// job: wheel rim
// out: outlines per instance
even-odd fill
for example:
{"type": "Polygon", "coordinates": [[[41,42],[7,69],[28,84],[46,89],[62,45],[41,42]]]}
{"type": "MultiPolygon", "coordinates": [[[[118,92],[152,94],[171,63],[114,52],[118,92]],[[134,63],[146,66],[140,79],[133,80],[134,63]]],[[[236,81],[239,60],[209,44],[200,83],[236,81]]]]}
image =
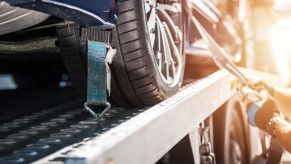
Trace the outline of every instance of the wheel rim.
{"type": "Polygon", "coordinates": [[[229,134],[229,159],[230,163],[237,164],[247,163],[246,162],[246,152],[245,147],[244,134],[242,126],[243,123],[240,118],[239,113],[239,109],[237,109],[234,105],[233,107],[232,112],[231,124],[229,134]]]}
{"type": "Polygon", "coordinates": [[[230,147],[229,151],[230,149],[229,155],[230,153],[230,163],[235,164],[242,164],[243,162],[242,151],[239,144],[236,140],[231,139],[230,142],[230,147]]]}
{"type": "Polygon", "coordinates": [[[183,53],[182,33],[180,29],[181,29],[182,25],[181,14],[181,8],[180,4],[176,3],[160,3],[155,0],[145,0],[145,7],[147,22],[147,27],[149,35],[150,43],[153,50],[154,55],[153,56],[155,65],[157,66],[159,75],[160,75],[164,83],[171,87],[179,84],[182,75],[183,69],[183,62],[184,58],[183,53]]]}

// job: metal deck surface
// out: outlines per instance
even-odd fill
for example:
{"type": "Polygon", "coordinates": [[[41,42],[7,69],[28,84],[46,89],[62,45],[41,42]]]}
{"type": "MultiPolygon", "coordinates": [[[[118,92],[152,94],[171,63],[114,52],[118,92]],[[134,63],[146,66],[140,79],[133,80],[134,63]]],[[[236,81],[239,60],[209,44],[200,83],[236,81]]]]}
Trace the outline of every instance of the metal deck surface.
{"type": "Polygon", "coordinates": [[[91,117],[83,108],[83,101],[72,97],[77,97],[76,95],[72,96],[72,92],[64,93],[59,93],[59,91],[55,91],[54,94],[59,94],[59,96],[54,96],[50,91],[41,89],[38,91],[0,91],[0,98],[6,98],[6,102],[2,101],[3,105],[0,105],[1,114],[0,135],[0,163],[29,163],[40,159],[69,145],[80,142],[87,138],[95,137],[137,114],[144,110],[126,111],[121,108],[114,108],[110,110],[102,121],[98,122],[91,117]],[[43,91],[47,94],[52,96],[41,96],[43,91]],[[63,104],[61,105],[47,105],[49,104],[63,104]],[[47,99],[47,103],[43,101],[47,99]],[[35,103],[30,105],[29,103],[35,103]]]}
{"type": "MultiPolygon", "coordinates": [[[[222,70],[206,78],[198,81],[185,87],[178,93],[172,97],[151,108],[137,109],[130,110],[117,107],[113,107],[105,116],[103,120],[98,122],[87,113],[83,108],[84,100],[80,100],[76,94],[70,91],[64,91],[48,89],[41,90],[37,89],[32,91],[0,91],[0,100],[1,98],[0,109],[1,114],[0,121],[0,163],[53,163],[57,162],[66,163],[74,162],[81,163],[104,163],[113,161],[117,163],[153,163],[157,161],[185,136],[189,134],[194,156],[199,156],[199,150],[194,150],[200,143],[196,142],[199,137],[197,125],[201,122],[235,94],[235,90],[231,88],[230,81],[233,78],[226,72],[222,70]]],[[[195,158],[195,163],[200,163],[199,159],[195,158]]]]}
{"type": "MultiPolygon", "coordinates": [[[[118,124],[106,119],[107,126],[104,128],[100,128],[104,131],[96,132],[94,137],[85,138],[83,141],[66,147],[40,160],[35,163],[53,163],[57,161],[63,163],[77,162],[78,163],[121,163],[132,164],[141,163],[139,164],[155,163],[160,159],[183,138],[190,133],[190,137],[195,163],[200,163],[199,154],[199,139],[198,125],[228,100],[231,98],[235,91],[231,86],[231,77],[227,72],[222,70],[217,72],[210,76],[184,87],[181,91],[164,101],[144,111],[139,109],[140,114],[127,111],[122,112],[124,116],[118,119],[118,124]],[[127,112],[132,113],[131,115],[126,115],[127,112]]],[[[115,108],[112,112],[117,112],[115,108]]],[[[91,126],[95,128],[97,124],[91,126]]]]}

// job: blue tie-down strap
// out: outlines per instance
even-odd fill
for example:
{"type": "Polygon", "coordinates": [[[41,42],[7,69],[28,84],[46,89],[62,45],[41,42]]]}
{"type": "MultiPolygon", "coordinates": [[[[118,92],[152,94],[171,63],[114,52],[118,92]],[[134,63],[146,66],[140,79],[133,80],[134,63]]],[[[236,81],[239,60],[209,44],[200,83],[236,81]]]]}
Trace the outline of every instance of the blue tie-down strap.
{"type": "Polygon", "coordinates": [[[107,96],[106,83],[107,85],[106,79],[107,81],[106,74],[106,69],[105,60],[107,52],[107,48],[106,43],[92,41],[88,41],[88,65],[87,94],[87,103],[94,105],[104,105],[107,101],[107,96]]]}
{"type": "Polygon", "coordinates": [[[107,79],[110,73],[108,73],[108,63],[106,59],[107,52],[108,48],[108,46],[106,43],[93,41],[88,41],[88,68],[87,89],[87,101],[84,106],[85,106],[85,109],[89,111],[91,115],[98,119],[102,118],[103,115],[110,109],[110,105],[107,101],[107,87],[111,86],[108,86],[107,79]],[[105,110],[100,114],[96,114],[92,109],[92,107],[101,107],[105,110]]]}

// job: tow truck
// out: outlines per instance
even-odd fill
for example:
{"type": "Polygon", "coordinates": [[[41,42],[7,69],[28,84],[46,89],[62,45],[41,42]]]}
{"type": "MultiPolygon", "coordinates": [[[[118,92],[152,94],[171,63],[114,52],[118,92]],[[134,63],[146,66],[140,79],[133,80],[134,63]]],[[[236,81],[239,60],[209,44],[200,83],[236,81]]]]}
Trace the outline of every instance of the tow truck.
{"type": "MultiPolygon", "coordinates": [[[[104,163],[108,164],[119,163],[135,164],[140,163],[214,163],[218,162],[231,163],[249,163],[268,162],[271,151],[270,147],[279,149],[275,140],[270,143],[268,137],[248,125],[245,114],[239,105],[238,96],[240,91],[233,83],[234,76],[224,69],[222,69],[210,75],[190,83],[182,85],[178,92],[157,104],[149,107],[136,107],[132,109],[115,104],[98,119],[91,116],[83,107],[84,99],[79,97],[80,93],[70,90],[43,88],[34,90],[8,91],[2,95],[3,99],[11,100],[22,99],[27,95],[35,97],[35,101],[30,99],[27,106],[28,110],[17,116],[14,111],[4,112],[5,116],[13,115],[12,118],[18,118],[4,121],[0,128],[1,135],[0,146],[1,155],[0,163],[104,163]],[[54,105],[43,104],[35,107],[31,104],[48,101],[54,105]],[[44,97],[39,93],[47,93],[44,97]],[[25,95],[13,97],[18,94],[25,95]],[[55,94],[61,94],[54,98],[55,94]]],[[[31,9],[45,8],[47,13],[52,14],[51,5],[63,8],[66,1],[43,1],[34,2],[16,1],[10,1],[11,4],[31,9]]],[[[96,23],[96,16],[89,14],[93,19],[82,19],[84,11],[71,7],[77,4],[65,6],[72,10],[65,10],[61,15],[69,20],[86,24],[96,23]],[[68,17],[73,14],[80,14],[80,16],[68,17]]],[[[101,25],[100,28],[112,28],[115,21],[114,15],[107,20],[100,18],[96,25],[101,25]]],[[[246,69],[237,70],[251,77],[259,74],[259,75],[274,81],[274,76],[246,69]]],[[[111,11],[115,10],[116,1],[108,1],[111,11]]],[[[60,24],[59,33],[69,24],[60,24]]],[[[7,109],[13,109],[16,104],[8,103],[7,109]]],[[[102,38],[107,41],[107,31],[102,38]]],[[[48,15],[41,15],[45,20],[48,15]]],[[[191,46],[187,50],[191,54],[191,46]]],[[[109,12],[103,12],[107,17],[109,12]]],[[[275,160],[280,161],[280,155],[275,160]]],[[[198,49],[204,52],[210,53],[202,49],[198,49]]],[[[193,21],[195,25],[195,16],[193,21]]],[[[156,99],[150,102],[156,102],[156,99]]],[[[153,5],[149,2],[149,6],[153,5]]]]}

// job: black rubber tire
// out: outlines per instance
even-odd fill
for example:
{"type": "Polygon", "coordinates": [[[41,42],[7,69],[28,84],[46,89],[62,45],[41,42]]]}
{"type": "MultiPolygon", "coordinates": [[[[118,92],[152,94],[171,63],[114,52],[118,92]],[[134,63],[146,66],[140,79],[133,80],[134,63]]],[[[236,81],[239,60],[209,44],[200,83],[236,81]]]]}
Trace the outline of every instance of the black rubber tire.
{"type": "Polygon", "coordinates": [[[61,49],[61,53],[63,57],[67,70],[70,75],[71,80],[72,80],[75,87],[79,90],[82,95],[84,95],[86,90],[86,69],[84,63],[85,54],[82,52],[79,35],[80,37],[80,26],[79,26],[75,24],[73,25],[56,27],[58,28],[56,30],[58,35],[59,41],[59,45],[61,49]]]}
{"type": "MultiPolygon", "coordinates": [[[[155,104],[176,93],[179,88],[179,85],[171,87],[164,83],[154,62],[152,48],[149,42],[149,36],[147,28],[143,0],[124,0],[120,2],[120,13],[116,30],[118,46],[120,48],[118,51],[118,56],[113,64],[116,79],[123,95],[130,105],[137,106],[146,106],[155,104]],[[119,67],[123,65],[123,69],[119,67]]],[[[179,81],[182,81],[183,76],[181,76],[179,81]]]]}
{"type": "Polygon", "coordinates": [[[234,164],[238,162],[239,163],[245,164],[249,163],[250,156],[249,155],[249,129],[248,123],[245,116],[238,103],[234,103],[229,106],[226,104],[224,105],[214,113],[213,117],[214,145],[214,150],[216,157],[216,162],[219,163],[230,164],[234,164]],[[239,150],[239,154],[237,151],[235,150],[239,150]]]}
{"type": "MultiPolygon", "coordinates": [[[[154,54],[151,46],[149,42],[149,37],[147,29],[143,0],[121,0],[120,3],[118,24],[117,25],[113,32],[113,38],[112,45],[118,50],[111,66],[112,80],[112,89],[111,97],[115,103],[124,106],[148,106],[153,105],[176,93],[182,83],[183,75],[181,76],[177,85],[173,86],[169,86],[164,83],[158,72],[158,69],[153,58],[154,54]]],[[[84,57],[85,50],[84,42],[80,40],[80,30],[78,26],[62,26],[57,29],[63,56],[68,67],[68,71],[71,75],[73,81],[78,88],[85,89],[84,84],[86,84],[86,60],[84,57]]],[[[183,55],[183,62],[185,61],[185,57],[183,55]]],[[[184,62],[183,64],[183,73],[184,71],[184,62]]]]}

